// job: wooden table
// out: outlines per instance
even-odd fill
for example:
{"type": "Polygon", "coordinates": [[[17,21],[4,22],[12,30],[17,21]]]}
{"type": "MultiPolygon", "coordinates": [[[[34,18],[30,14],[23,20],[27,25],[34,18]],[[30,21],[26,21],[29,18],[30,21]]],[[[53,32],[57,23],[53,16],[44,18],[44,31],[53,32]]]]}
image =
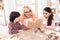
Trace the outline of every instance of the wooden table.
{"type": "MultiPolygon", "coordinates": [[[[18,34],[11,35],[9,36],[9,35],[6,35],[4,38],[0,39],[0,40],[13,40],[14,39],[14,40],[46,40],[47,37],[50,34],[42,33],[40,31],[34,32],[33,30],[27,30],[27,31],[19,31],[19,33],[18,34]]],[[[55,31],[52,31],[52,30],[46,30],[46,32],[49,31],[53,32],[53,33],[56,33],[55,31]]],[[[60,40],[60,37],[59,40],[60,40]]],[[[58,32],[57,32],[58,33],[58,32]]]]}

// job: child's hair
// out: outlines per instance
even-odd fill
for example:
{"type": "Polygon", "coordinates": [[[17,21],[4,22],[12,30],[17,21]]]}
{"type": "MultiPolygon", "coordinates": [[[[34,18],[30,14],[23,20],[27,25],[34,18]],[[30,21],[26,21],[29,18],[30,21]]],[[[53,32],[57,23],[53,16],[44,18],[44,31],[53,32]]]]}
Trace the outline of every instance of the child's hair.
{"type": "Polygon", "coordinates": [[[20,16],[20,13],[15,11],[12,11],[10,15],[10,19],[9,17],[10,22],[14,22],[15,18],[16,18],[20,16]]]}
{"type": "Polygon", "coordinates": [[[52,23],[53,18],[53,14],[51,8],[50,7],[47,7],[43,9],[49,13],[51,13],[51,14],[48,19],[47,26],[50,26],[52,23]]]}

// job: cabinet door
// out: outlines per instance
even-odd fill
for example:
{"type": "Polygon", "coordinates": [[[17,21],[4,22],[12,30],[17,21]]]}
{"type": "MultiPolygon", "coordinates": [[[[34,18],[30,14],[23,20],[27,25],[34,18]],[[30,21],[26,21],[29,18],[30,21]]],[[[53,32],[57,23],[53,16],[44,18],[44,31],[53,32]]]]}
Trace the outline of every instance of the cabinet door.
{"type": "Polygon", "coordinates": [[[5,19],[4,8],[3,0],[0,0],[0,25],[5,25],[5,19]]]}

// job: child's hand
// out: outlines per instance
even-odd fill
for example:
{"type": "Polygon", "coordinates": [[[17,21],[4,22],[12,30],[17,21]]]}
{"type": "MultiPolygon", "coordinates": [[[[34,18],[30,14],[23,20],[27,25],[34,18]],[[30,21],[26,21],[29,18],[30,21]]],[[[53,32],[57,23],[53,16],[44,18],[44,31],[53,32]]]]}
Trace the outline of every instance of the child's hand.
{"type": "Polygon", "coordinates": [[[21,26],[23,26],[22,29],[25,30],[29,30],[31,28],[29,28],[24,25],[21,26]]]}

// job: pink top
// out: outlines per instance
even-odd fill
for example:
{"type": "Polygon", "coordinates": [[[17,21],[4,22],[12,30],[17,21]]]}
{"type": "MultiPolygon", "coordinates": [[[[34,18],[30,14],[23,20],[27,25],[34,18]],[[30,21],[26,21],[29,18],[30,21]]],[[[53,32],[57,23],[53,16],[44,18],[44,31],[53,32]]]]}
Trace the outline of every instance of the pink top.
{"type": "Polygon", "coordinates": [[[48,29],[54,29],[55,25],[55,21],[53,19],[52,22],[51,26],[47,26],[47,20],[44,16],[42,17],[41,18],[43,22],[43,24],[41,25],[43,25],[48,29]]]}
{"type": "Polygon", "coordinates": [[[32,16],[30,20],[26,19],[24,19],[24,16],[21,16],[20,18],[20,22],[23,26],[24,25],[28,27],[26,24],[28,24],[28,20],[29,21],[35,22],[37,18],[35,14],[32,14],[32,16]]]}

